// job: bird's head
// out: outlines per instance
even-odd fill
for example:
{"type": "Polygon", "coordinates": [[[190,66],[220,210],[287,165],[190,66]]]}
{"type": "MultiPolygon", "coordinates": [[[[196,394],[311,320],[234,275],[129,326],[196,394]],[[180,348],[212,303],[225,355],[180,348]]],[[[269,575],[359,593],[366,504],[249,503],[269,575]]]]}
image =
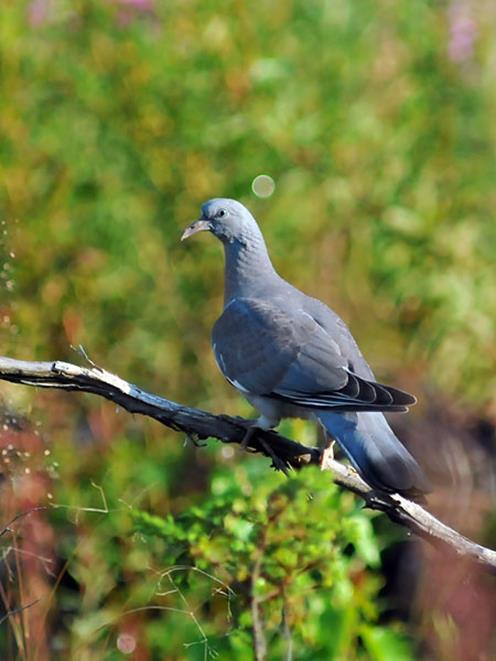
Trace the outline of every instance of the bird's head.
{"type": "Polygon", "coordinates": [[[209,231],[220,239],[221,241],[230,243],[237,240],[241,240],[243,236],[250,233],[256,224],[250,212],[240,203],[235,200],[224,198],[216,198],[208,201],[201,206],[201,217],[189,225],[184,231],[181,238],[183,240],[201,231],[209,231]]]}

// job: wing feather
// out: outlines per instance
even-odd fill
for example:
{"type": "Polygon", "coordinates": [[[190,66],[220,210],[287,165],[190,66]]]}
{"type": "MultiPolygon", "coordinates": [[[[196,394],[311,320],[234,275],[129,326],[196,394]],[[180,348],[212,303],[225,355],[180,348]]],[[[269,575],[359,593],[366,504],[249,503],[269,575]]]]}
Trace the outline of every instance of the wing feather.
{"type": "Polygon", "coordinates": [[[216,359],[226,378],[242,390],[257,395],[271,397],[304,407],[319,409],[370,411],[403,411],[416,402],[414,397],[402,391],[359,376],[350,369],[350,362],[343,356],[337,343],[326,330],[306,312],[288,310],[285,302],[272,299],[270,303],[256,299],[233,299],[214,326],[212,337],[216,359]]]}

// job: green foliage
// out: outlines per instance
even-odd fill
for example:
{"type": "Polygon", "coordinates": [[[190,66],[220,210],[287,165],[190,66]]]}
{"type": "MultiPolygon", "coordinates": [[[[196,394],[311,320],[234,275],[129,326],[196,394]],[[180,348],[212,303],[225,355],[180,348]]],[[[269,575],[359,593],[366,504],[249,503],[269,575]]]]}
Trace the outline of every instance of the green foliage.
{"type": "MultiPolygon", "coordinates": [[[[303,0],[255,3],[157,0],[141,11],[131,1],[51,0],[42,19],[35,16],[44,0],[0,3],[0,334],[4,353],[28,359],[79,359],[69,347],[82,344],[93,360],[150,390],[215,411],[250,415],[250,409],[220,379],[209,348],[210,328],[222,305],[221,248],[205,236],[180,246],[179,234],[209,196],[228,195],[245,201],[260,220],[278,270],[297,285],[331,303],[348,322],[379,376],[419,392],[424,385],[456,396],[481,410],[495,408],[495,176],[494,9],[489,2],[478,5],[473,50],[462,62],[448,56],[453,27],[446,3],[375,0],[303,0]],[[250,189],[254,177],[269,173],[277,186],[270,200],[258,199],[250,189]]],[[[261,545],[266,545],[254,594],[262,600],[263,625],[276,658],[287,650],[289,629],[298,658],[311,658],[317,649],[324,658],[408,658],[408,646],[392,624],[376,623],[386,604],[379,600],[378,545],[369,520],[348,495],[338,494],[322,476],[310,472],[287,481],[267,474],[266,462],[224,455],[217,444],[196,452],[158,425],[135,419],[96,399],[1,386],[6,407],[27,414],[38,434],[28,438],[37,455],[6,475],[4,500],[14,511],[32,502],[65,505],[52,511],[35,552],[44,557],[52,549],[67,562],[47,591],[45,635],[68,657],[121,658],[118,637],[131,630],[144,657],[150,648],[157,658],[202,658],[204,644],[182,648],[207,632],[213,648],[230,657],[251,658],[250,583],[261,545]],[[156,583],[170,581],[164,572],[179,562],[192,568],[173,574],[176,592],[163,600],[170,607],[189,612],[179,594],[198,607],[200,626],[185,612],[138,609],[161,604],[156,583]],[[75,594],[63,585],[66,575],[80,582],[75,594]],[[111,512],[90,483],[101,485],[111,512]],[[45,446],[54,452],[43,471],[45,446]]],[[[41,565],[25,565],[25,584],[49,584],[41,565]]],[[[297,422],[284,430],[305,441],[313,438],[309,425],[297,422]]]]}
{"type": "Polygon", "coordinates": [[[54,1],[44,24],[28,27],[24,2],[2,5],[2,218],[23,223],[16,236],[16,319],[25,344],[43,356],[48,348],[66,353],[68,342],[85,344],[94,356],[158,385],[166,373],[168,393],[215,398],[208,386],[214,363],[204,364],[209,329],[220,303],[219,247],[201,240],[186,249],[178,245],[179,230],[196,214],[200,201],[217,194],[241,197],[259,216],[281,271],[299,284],[337,305],[384,373],[394,369],[405,354],[410,358],[404,371],[426,369],[421,378],[475,401],[492,397],[495,294],[494,283],[494,140],[490,37],[480,25],[475,60],[465,67],[448,59],[449,24],[444,8],[422,0],[413,13],[406,2],[297,2],[276,7],[264,1],[243,9],[234,4],[157,2],[153,12],[132,12],[125,18],[119,3],[54,1]],[[276,192],[268,204],[250,195],[250,182],[262,171],[276,180],[276,192]]]}
{"type": "Polygon", "coordinates": [[[132,510],[131,516],[148,549],[153,547],[153,537],[164,541],[153,554],[163,568],[156,593],[168,595],[163,603],[173,609],[180,589],[183,599],[201,604],[195,615],[208,614],[208,621],[200,622],[208,646],[224,657],[250,658],[254,611],[259,619],[273,658],[281,658],[290,646],[296,658],[352,658],[360,648],[367,658],[384,659],[395,649],[402,659],[409,658],[405,641],[397,632],[374,627],[378,614],[376,602],[380,578],[366,572],[379,566],[379,552],[369,517],[359,509],[354,498],[339,492],[326,475],[315,469],[306,470],[288,480],[274,474],[261,482],[258,474],[253,475],[239,467],[233,471],[215,471],[211,481],[211,498],[175,516],[161,518],[144,511],[132,510]],[[225,600],[224,606],[219,606],[219,594],[225,600]]]}

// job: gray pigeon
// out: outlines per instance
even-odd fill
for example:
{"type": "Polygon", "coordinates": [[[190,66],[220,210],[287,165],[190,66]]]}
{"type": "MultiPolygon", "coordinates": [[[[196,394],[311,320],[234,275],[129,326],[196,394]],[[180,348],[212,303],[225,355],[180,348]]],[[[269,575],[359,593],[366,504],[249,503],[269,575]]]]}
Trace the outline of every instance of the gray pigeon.
{"type": "Polygon", "coordinates": [[[250,212],[239,202],[229,199],[213,199],[202,205],[202,216],[183,231],[182,240],[201,231],[209,231],[223,242],[225,255],[224,309],[212,332],[213,351],[220,370],[226,378],[260,413],[256,428],[274,429],[284,417],[312,418],[320,422],[328,435],[337,441],[355,468],[373,488],[413,495],[430,491],[428,481],[416,461],[393,433],[382,412],[403,412],[416,401],[414,397],[398,389],[378,383],[343,320],[324,303],[303,293],[279,276],[272,265],[262,233],[250,212]]]}

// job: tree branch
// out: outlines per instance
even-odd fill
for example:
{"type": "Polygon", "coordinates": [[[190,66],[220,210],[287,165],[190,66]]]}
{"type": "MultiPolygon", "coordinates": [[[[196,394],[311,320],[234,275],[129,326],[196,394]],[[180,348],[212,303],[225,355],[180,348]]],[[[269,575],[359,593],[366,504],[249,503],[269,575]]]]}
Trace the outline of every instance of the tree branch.
{"type": "MultiPolygon", "coordinates": [[[[252,421],[225,415],[216,415],[197,409],[184,406],[145,391],[113,374],[96,366],[82,367],[61,361],[47,362],[22,361],[0,356],[0,380],[27,385],[92,393],[108,399],[130,412],[148,416],[174,430],[183,432],[196,439],[216,438],[225,443],[241,443],[252,421]]],[[[369,508],[386,513],[391,520],[404,526],[443,550],[473,561],[488,572],[496,573],[496,552],[471,541],[437,519],[420,505],[401,496],[372,489],[352,469],[341,464],[320,449],[303,445],[282,436],[275,432],[259,431],[249,441],[252,450],[270,457],[276,467],[286,471],[292,468],[298,469],[307,464],[320,464],[323,470],[332,471],[335,483],[362,497],[369,508]]]]}

